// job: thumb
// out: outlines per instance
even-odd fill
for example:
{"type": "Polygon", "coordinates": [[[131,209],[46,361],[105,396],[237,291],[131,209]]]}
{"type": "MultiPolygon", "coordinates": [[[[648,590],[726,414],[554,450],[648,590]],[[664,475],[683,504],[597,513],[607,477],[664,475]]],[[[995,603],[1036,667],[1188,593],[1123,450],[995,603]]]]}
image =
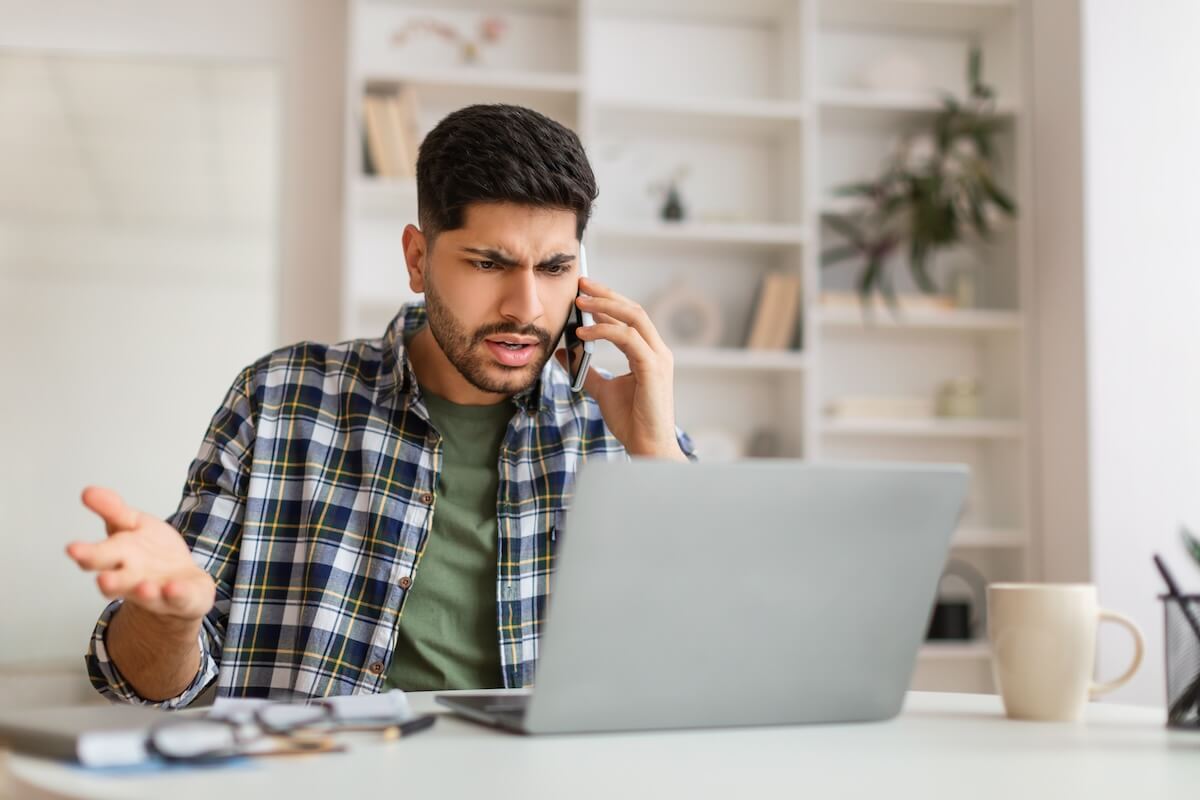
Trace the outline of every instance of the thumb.
{"type": "Polygon", "coordinates": [[[84,505],[99,516],[105,521],[107,534],[111,535],[118,532],[132,529],[137,526],[140,514],[128,506],[115,491],[105,488],[88,486],[82,493],[82,501],[84,505]]]}

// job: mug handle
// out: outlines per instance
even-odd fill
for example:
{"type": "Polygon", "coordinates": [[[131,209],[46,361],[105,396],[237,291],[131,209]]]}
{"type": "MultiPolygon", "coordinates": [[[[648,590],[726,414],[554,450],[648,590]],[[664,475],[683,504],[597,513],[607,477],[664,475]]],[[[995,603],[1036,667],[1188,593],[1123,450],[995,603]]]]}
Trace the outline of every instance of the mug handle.
{"type": "Polygon", "coordinates": [[[1144,640],[1141,632],[1137,625],[1129,618],[1118,613],[1106,610],[1100,610],[1098,614],[1100,621],[1109,621],[1118,623],[1127,629],[1134,636],[1135,651],[1132,663],[1123,675],[1112,681],[1099,684],[1092,682],[1089,687],[1089,699],[1093,699],[1100,695],[1113,691],[1128,682],[1136,672],[1142,662],[1144,653],[1144,640]]]}

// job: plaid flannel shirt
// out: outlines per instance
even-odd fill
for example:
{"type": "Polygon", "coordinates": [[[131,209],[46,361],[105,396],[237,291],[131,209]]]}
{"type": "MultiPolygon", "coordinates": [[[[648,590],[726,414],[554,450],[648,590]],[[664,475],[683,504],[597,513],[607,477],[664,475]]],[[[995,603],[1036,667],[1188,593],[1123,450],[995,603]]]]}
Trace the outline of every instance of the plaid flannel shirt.
{"type": "MultiPolygon", "coordinates": [[[[199,637],[201,660],[196,678],[179,696],[156,704],[171,709],[188,705],[215,679],[220,697],[317,696],[379,692],[397,643],[397,625],[432,525],[442,453],[406,354],[403,340],[425,324],[425,306],[419,303],[403,307],[382,338],[351,341],[332,346],[304,343],[274,351],[240,373],[212,420],[196,460],[192,461],[179,508],[167,521],[184,536],[196,562],[214,577],[216,602],[203,621],[199,637]]],[[[587,458],[624,459],[628,455],[604,424],[595,401],[570,389],[565,372],[552,358],[532,388],[512,399],[516,408],[499,453],[497,584],[497,630],[504,687],[532,685],[546,600],[550,592],[555,554],[576,471],[587,458]]],[[[120,600],[104,609],[91,638],[86,661],[93,686],[112,700],[145,703],[116,669],[105,648],[105,630],[120,600]]],[[[677,432],[684,454],[695,457],[689,438],[677,432]]]]}

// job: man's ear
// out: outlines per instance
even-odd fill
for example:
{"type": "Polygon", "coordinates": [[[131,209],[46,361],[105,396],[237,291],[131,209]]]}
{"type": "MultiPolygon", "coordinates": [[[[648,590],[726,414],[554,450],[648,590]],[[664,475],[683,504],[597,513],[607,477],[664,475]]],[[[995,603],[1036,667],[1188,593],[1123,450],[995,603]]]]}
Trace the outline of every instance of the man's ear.
{"type": "Polygon", "coordinates": [[[427,253],[427,239],[421,230],[412,224],[408,224],[404,230],[402,240],[410,287],[414,293],[421,293],[425,292],[424,279],[424,265],[427,253]]]}

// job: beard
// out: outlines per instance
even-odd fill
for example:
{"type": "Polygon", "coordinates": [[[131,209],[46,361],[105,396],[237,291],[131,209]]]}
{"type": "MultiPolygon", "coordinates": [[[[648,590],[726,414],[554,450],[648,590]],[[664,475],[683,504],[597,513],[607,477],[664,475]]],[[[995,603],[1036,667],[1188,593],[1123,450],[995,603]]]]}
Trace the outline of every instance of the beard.
{"type": "Polygon", "coordinates": [[[558,339],[545,330],[532,325],[520,326],[514,323],[493,323],[470,331],[458,320],[436,292],[431,281],[427,280],[425,290],[427,321],[433,337],[451,364],[476,389],[494,394],[518,395],[534,385],[553,352],[553,345],[558,339]],[[486,350],[484,340],[502,334],[537,337],[539,353],[526,365],[519,367],[510,367],[496,362],[486,350]]]}

